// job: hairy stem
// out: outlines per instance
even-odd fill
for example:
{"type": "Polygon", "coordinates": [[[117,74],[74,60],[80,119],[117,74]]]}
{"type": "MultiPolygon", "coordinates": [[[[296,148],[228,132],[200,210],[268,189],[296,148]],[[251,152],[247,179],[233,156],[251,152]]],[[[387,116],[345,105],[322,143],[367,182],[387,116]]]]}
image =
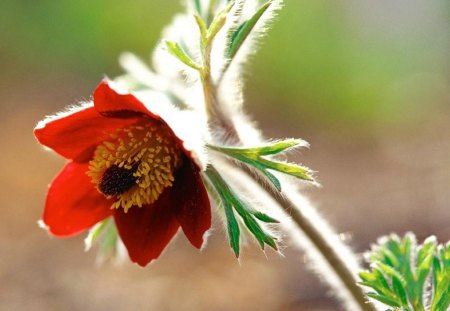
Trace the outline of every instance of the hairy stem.
{"type": "MultiPolygon", "coordinates": [[[[333,244],[329,243],[326,236],[321,233],[321,226],[315,223],[311,222],[309,218],[302,213],[302,208],[297,206],[287,195],[282,193],[271,183],[264,182],[265,178],[259,171],[252,169],[247,164],[242,164],[238,166],[258,184],[269,193],[272,198],[276,201],[286,214],[288,214],[296,225],[297,229],[301,231],[311,242],[321,254],[323,258],[334,272],[353,298],[355,303],[359,306],[362,311],[378,311],[368,300],[362,288],[356,284],[358,281],[355,274],[348,265],[345,258],[340,254],[339,250],[347,246],[339,245],[335,243],[340,243],[344,244],[344,242],[335,240],[333,244]]],[[[235,128],[227,134],[232,138],[235,138],[235,141],[240,142],[237,138],[235,128]]]]}
{"type": "MultiPolygon", "coordinates": [[[[292,219],[296,225],[297,229],[307,236],[307,237],[320,253],[325,261],[334,272],[353,299],[353,303],[359,306],[362,311],[377,311],[374,305],[369,303],[362,288],[357,285],[356,275],[339,250],[346,248],[343,242],[337,239],[330,243],[327,241],[327,237],[321,233],[320,225],[313,222],[304,215],[301,207],[297,207],[295,203],[285,194],[283,194],[272,184],[263,182],[264,178],[259,172],[251,169],[245,165],[241,166],[250,177],[270,194],[270,195],[279,205],[292,219]]],[[[203,69],[200,74],[203,88],[205,105],[211,124],[227,134],[228,139],[238,144],[241,142],[236,128],[232,121],[222,110],[217,95],[217,87],[213,83],[210,76],[210,46],[202,46],[203,65],[203,69]]]]}
{"type": "Polygon", "coordinates": [[[362,288],[358,286],[356,276],[345,260],[338,250],[344,248],[340,245],[332,244],[327,241],[327,237],[322,234],[320,228],[317,224],[310,221],[310,219],[303,214],[301,207],[297,207],[295,203],[286,195],[281,193],[275,186],[270,183],[261,182],[264,178],[261,173],[246,166],[242,166],[243,170],[255,181],[269,193],[270,195],[291,218],[299,229],[307,236],[321,254],[323,258],[334,271],[353,298],[356,304],[360,306],[361,310],[366,311],[378,311],[373,305],[369,303],[367,298],[362,288]]]}
{"type": "Polygon", "coordinates": [[[211,41],[207,38],[203,37],[200,42],[201,48],[202,62],[203,60],[202,68],[199,72],[202,85],[206,112],[210,121],[211,121],[213,126],[233,135],[237,138],[237,133],[234,126],[229,118],[225,117],[224,113],[220,108],[220,106],[217,101],[217,94],[216,88],[212,82],[211,73],[211,47],[212,39],[211,41]]]}
{"type": "MultiPolygon", "coordinates": [[[[257,171],[250,168],[245,164],[240,166],[252,179],[268,192],[271,196],[288,215],[292,218],[298,229],[302,231],[314,245],[321,254],[323,258],[334,271],[355,301],[363,311],[378,311],[368,300],[362,288],[357,285],[358,280],[352,270],[347,264],[346,260],[340,255],[339,250],[343,248],[341,245],[337,245],[335,240],[333,245],[327,241],[327,237],[322,234],[319,226],[312,222],[301,212],[301,207],[297,207],[295,203],[286,195],[282,193],[272,184],[264,182],[265,178],[262,174],[257,171]]],[[[227,133],[230,139],[239,142],[236,129],[230,122],[221,121],[220,124],[227,124],[227,133]]],[[[337,243],[345,244],[341,241],[337,243]]]]}

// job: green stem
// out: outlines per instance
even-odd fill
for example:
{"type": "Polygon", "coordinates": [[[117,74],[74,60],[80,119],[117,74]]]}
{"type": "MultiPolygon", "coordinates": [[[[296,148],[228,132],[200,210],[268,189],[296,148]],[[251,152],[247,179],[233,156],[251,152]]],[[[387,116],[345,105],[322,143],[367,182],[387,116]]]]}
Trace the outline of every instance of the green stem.
{"type": "MultiPolygon", "coordinates": [[[[374,305],[368,302],[367,298],[362,288],[357,285],[358,281],[344,258],[340,255],[338,250],[342,248],[341,244],[337,246],[328,243],[326,237],[321,234],[320,228],[310,221],[295,204],[286,195],[281,193],[274,185],[263,183],[264,178],[259,172],[252,170],[247,166],[241,166],[244,171],[258,184],[270,194],[270,195],[288,215],[289,214],[296,225],[297,229],[304,233],[322,255],[324,259],[339,278],[348,291],[362,311],[377,311],[374,305]]],[[[228,138],[234,140],[235,143],[241,143],[237,130],[232,120],[224,113],[218,101],[216,92],[217,88],[213,83],[210,74],[210,64],[211,46],[212,40],[201,40],[201,48],[203,60],[203,68],[200,72],[201,83],[202,83],[206,109],[208,116],[216,128],[227,133],[228,138]]]]}
{"type": "MultiPolygon", "coordinates": [[[[239,166],[262,188],[266,190],[268,193],[292,219],[296,225],[297,229],[304,233],[322,255],[324,259],[339,278],[348,291],[359,306],[362,311],[377,311],[373,304],[369,303],[367,298],[362,288],[356,284],[358,281],[350,268],[347,264],[344,257],[343,259],[337,251],[343,247],[328,243],[326,237],[321,234],[320,228],[310,221],[287,195],[280,192],[274,185],[264,182],[265,178],[261,173],[246,166],[239,166]]],[[[237,142],[239,142],[236,130],[234,127],[227,133],[237,142]]]]}
{"type": "Polygon", "coordinates": [[[342,247],[328,243],[326,237],[321,234],[321,230],[302,213],[301,209],[296,207],[295,203],[285,194],[282,194],[273,184],[263,184],[264,177],[258,171],[252,170],[247,167],[243,167],[243,170],[257,183],[263,188],[267,190],[270,195],[288,215],[292,218],[298,229],[306,235],[322,255],[324,259],[334,271],[353,298],[363,311],[378,311],[368,300],[362,288],[356,284],[358,281],[350,268],[347,264],[344,258],[341,257],[338,251],[342,247]]]}
{"type": "Polygon", "coordinates": [[[216,89],[212,81],[211,74],[211,54],[212,42],[214,38],[210,38],[207,36],[207,32],[202,32],[200,43],[202,59],[203,62],[201,70],[199,72],[203,90],[205,105],[206,112],[210,121],[213,121],[213,126],[229,132],[235,131],[234,126],[229,119],[224,116],[222,110],[218,108],[216,89]]]}

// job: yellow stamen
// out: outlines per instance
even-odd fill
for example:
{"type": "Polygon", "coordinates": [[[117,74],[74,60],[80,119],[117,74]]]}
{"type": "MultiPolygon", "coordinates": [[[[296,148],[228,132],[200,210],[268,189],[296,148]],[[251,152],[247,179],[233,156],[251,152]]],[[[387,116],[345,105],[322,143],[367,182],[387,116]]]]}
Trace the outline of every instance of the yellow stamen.
{"type": "Polygon", "coordinates": [[[181,166],[181,152],[173,136],[164,125],[149,120],[126,128],[118,129],[113,133],[109,133],[107,138],[96,148],[93,159],[90,161],[88,174],[99,191],[109,198],[118,199],[112,204],[112,208],[123,208],[126,213],[132,206],[140,207],[155,202],[159,197],[164,189],[173,185],[175,170],[181,166]]]}

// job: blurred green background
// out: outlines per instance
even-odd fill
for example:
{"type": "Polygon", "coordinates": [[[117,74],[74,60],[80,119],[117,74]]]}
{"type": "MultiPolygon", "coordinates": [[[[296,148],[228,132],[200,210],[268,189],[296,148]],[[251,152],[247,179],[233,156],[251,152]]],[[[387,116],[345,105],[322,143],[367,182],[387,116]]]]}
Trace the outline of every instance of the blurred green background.
{"type": "MultiPolygon", "coordinates": [[[[450,2],[446,0],[347,1],[303,0],[286,0],[285,5],[262,47],[247,68],[247,110],[261,126],[266,135],[274,138],[290,136],[304,138],[312,144],[311,150],[302,152],[297,159],[317,171],[323,188],[305,190],[340,232],[349,233],[351,245],[363,252],[381,234],[413,230],[422,238],[434,233],[443,241],[450,240],[450,196],[449,192],[450,176],[450,2]]],[[[2,142],[0,188],[2,218],[0,229],[0,310],[217,310],[338,310],[335,302],[312,274],[305,269],[301,255],[291,247],[287,247],[285,259],[268,253],[268,260],[253,247],[246,248],[239,265],[227,248],[223,230],[218,222],[207,248],[200,255],[179,238],[156,263],[144,270],[131,265],[94,267],[95,254],[82,252],[82,237],[69,240],[50,239],[36,225],[42,209],[47,185],[63,163],[61,159],[42,151],[32,136],[32,128],[39,119],[81,99],[86,99],[103,75],[114,76],[121,73],[116,59],[122,51],[132,51],[146,59],[159,39],[160,31],[182,7],[179,1],[145,0],[125,1],[113,0],[107,1],[1,0],[0,5],[0,90],[1,94],[0,137],[2,142]]]]}

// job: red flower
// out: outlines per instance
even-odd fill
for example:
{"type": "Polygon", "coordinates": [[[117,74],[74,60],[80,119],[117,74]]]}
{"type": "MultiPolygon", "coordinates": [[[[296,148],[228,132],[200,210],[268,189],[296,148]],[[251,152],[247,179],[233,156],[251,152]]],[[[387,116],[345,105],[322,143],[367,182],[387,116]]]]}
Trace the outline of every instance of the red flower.
{"type": "Polygon", "coordinates": [[[157,258],[177,232],[180,226],[191,244],[198,248],[202,247],[204,234],[211,227],[211,215],[209,198],[200,175],[200,167],[193,152],[185,148],[185,142],[178,137],[162,116],[131,94],[123,95],[114,90],[109,82],[105,80],[95,89],[93,104],[88,104],[68,113],[40,123],[34,132],[39,142],[70,160],[52,182],[48,192],[42,220],[52,234],[58,236],[71,236],[84,231],[108,217],[113,216],[120,236],[129,253],[131,260],[142,266],[157,258]]]}

